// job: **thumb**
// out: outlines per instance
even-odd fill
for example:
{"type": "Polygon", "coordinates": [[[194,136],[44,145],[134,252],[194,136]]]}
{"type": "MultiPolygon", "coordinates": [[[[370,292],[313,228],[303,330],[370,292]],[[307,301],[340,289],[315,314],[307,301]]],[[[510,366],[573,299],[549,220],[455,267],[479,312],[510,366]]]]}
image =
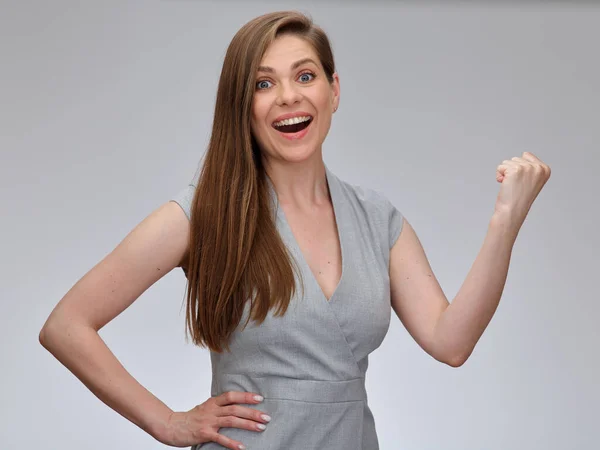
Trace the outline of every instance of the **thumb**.
{"type": "Polygon", "coordinates": [[[501,183],[504,180],[508,166],[504,165],[505,164],[501,164],[497,166],[496,173],[496,180],[501,183]]]}

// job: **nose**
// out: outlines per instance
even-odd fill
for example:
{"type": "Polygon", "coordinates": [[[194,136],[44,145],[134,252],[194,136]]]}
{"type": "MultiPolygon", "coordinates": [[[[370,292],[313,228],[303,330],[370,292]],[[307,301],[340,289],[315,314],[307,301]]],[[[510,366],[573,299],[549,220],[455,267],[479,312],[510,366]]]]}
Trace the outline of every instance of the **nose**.
{"type": "Polygon", "coordinates": [[[296,102],[300,101],[302,97],[297,87],[292,83],[283,82],[279,84],[277,91],[277,106],[287,105],[291,105],[296,102]]]}

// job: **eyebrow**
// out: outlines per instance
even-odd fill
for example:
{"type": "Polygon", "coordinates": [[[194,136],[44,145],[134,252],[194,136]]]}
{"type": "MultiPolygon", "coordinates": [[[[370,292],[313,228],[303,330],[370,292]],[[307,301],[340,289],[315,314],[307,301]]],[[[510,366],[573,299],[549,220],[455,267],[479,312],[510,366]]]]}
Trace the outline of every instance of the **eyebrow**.
{"type": "MultiPolygon", "coordinates": [[[[291,70],[293,70],[302,65],[306,63],[313,63],[313,64],[318,66],[314,60],[310,58],[304,58],[294,62],[291,66],[291,70]]],[[[271,67],[265,66],[259,66],[257,70],[259,71],[257,72],[275,73],[275,69],[271,67]]]]}

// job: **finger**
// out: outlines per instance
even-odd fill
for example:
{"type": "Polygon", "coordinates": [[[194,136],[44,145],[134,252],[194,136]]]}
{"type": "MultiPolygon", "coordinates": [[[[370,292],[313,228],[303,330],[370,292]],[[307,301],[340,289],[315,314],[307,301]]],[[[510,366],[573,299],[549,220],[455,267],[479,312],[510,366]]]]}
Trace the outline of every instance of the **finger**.
{"type": "Polygon", "coordinates": [[[514,157],[510,160],[518,163],[530,165],[529,164],[532,162],[520,157],[514,157]]]}
{"type": "Polygon", "coordinates": [[[524,152],[522,156],[522,158],[527,160],[531,162],[542,163],[543,163],[543,161],[537,157],[537,156],[530,152],[524,152]]]}
{"type": "Polygon", "coordinates": [[[550,167],[541,160],[531,153],[526,151],[523,155],[523,159],[527,160],[535,166],[539,166],[546,175],[548,178],[550,175],[551,171],[550,167]]]}
{"type": "Polygon", "coordinates": [[[509,168],[509,167],[517,165],[517,163],[513,161],[511,161],[505,160],[502,164],[498,165],[496,171],[496,179],[498,182],[502,182],[506,175],[506,173],[509,168]]]}
{"type": "Polygon", "coordinates": [[[257,400],[254,396],[260,395],[251,392],[227,391],[220,395],[215,398],[215,403],[219,406],[223,406],[228,405],[233,403],[250,404],[256,404],[261,402],[262,400],[257,400]]]}
{"type": "Polygon", "coordinates": [[[254,431],[263,431],[266,427],[266,425],[252,420],[242,419],[242,418],[230,415],[230,416],[217,417],[216,423],[219,428],[223,427],[244,429],[254,431]]]}
{"type": "Polygon", "coordinates": [[[224,435],[217,433],[215,433],[209,438],[214,442],[222,446],[231,450],[238,450],[247,448],[240,442],[234,440],[224,435]]]}
{"type": "Polygon", "coordinates": [[[498,165],[496,171],[497,175],[505,175],[506,172],[509,168],[510,167],[515,165],[515,163],[511,164],[501,163],[503,164],[498,165]]]}
{"type": "Polygon", "coordinates": [[[496,176],[504,176],[505,173],[507,169],[507,166],[505,165],[498,165],[496,171],[496,176]]]}
{"type": "Polygon", "coordinates": [[[218,409],[216,416],[226,416],[231,415],[239,417],[253,420],[258,422],[267,423],[271,420],[270,416],[263,412],[262,411],[238,405],[229,405],[218,409]]]}
{"type": "Polygon", "coordinates": [[[537,171],[544,173],[547,178],[550,174],[550,168],[544,163],[538,159],[533,156],[529,156],[525,153],[523,158],[516,157],[512,158],[513,161],[521,164],[522,165],[527,165],[528,167],[532,167],[537,171]]]}

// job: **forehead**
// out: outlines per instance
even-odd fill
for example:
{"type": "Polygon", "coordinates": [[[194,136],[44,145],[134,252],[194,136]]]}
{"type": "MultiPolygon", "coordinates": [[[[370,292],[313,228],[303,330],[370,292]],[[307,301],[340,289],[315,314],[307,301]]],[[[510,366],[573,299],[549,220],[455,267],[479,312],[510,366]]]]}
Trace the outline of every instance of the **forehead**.
{"type": "Polygon", "coordinates": [[[319,65],[319,61],[317,55],[312,46],[305,40],[296,36],[290,35],[284,35],[278,37],[270,44],[261,60],[260,66],[268,66],[273,68],[278,72],[288,70],[293,62],[297,61],[304,58],[311,58],[319,65]]]}

